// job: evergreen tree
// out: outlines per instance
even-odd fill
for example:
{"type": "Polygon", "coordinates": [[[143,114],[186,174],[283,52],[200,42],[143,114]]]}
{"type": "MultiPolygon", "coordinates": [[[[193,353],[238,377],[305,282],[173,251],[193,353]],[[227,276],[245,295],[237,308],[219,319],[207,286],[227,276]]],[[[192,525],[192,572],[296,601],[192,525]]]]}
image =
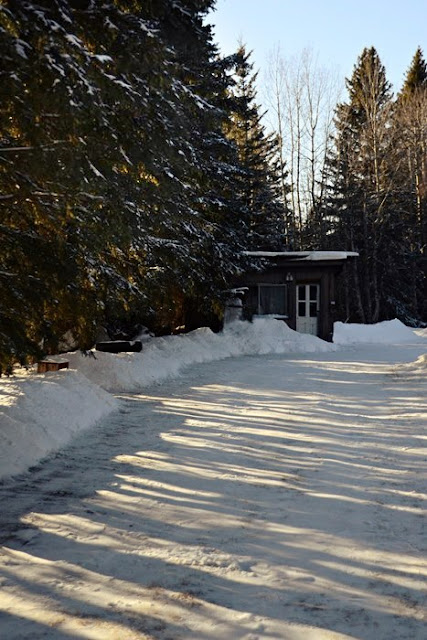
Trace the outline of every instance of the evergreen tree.
{"type": "Polygon", "coordinates": [[[226,130],[228,136],[237,146],[242,170],[239,183],[239,196],[244,207],[244,214],[249,233],[247,243],[249,250],[264,249],[276,250],[283,247],[285,239],[285,230],[286,204],[281,196],[278,156],[278,141],[274,134],[267,135],[262,122],[263,115],[256,101],[256,83],[257,73],[253,73],[253,64],[249,62],[250,55],[242,45],[237,52],[237,63],[235,73],[236,82],[233,92],[234,108],[226,130]]]}
{"type": "Polygon", "coordinates": [[[161,33],[173,34],[174,89],[175,93],[174,106],[175,113],[174,130],[179,132],[181,140],[174,140],[171,148],[177,155],[173,172],[182,188],[171,201],[173,208],[168,215],[168,238],[175,237],[170,253],[166,256],[167,246],[163,244],[152,254],[155,261],[161,251],[162,272],[157,271],[156,282],[160,282],[176,312],[175,323],[185,323],[188,328],[209,320],[232,276],[237,272],[242,262],[241,252],[246,234],[240,206],[235,197],[235,178],[240,169],[234,145],[225,139],[223,128],[229,108],[227,96],[230,81],[228,71],[234,59],[219,60],[209,26],[204,26],[202,18],[213,2],[179,4],[171,2],[166,11],[167,20],[160,23],[161,33]],[[170,258],[171,268],[165,267],[170,258]]]}
{"type": "Polygon", "coordinates": [[[375,49],[371,48],[363,51],[347,84],[349,101],[338,106],[336,114],[336,149],[330,164],[332,176],[328,214],[335,222],[335,233],[329,237],[331,246],[359,252],[360,256],[354,267],[348,287],[353,292],[348,304],[348,315],[363,322],[375,322],[384,318],[397,316],[403,319],[413,316],[414,311],[405,281],[408,263],[405,223],[405,203],[401,193],[394,188],[400,164],[396,158],[394,130],[391,124],[393,112],[390,88],[383,66],[375,49]]]}
{"type": "Polygon", "coordinates": [[[36,4],[7,0],[0,5],[0,53],[3,60],[0,122],[1,252],[0,259],[0,349],[3,368],[18,359],[55,349],[62,334],[71,329],[81,348],[92,346],[98,327],[137,319],[162,332],[182,323],[190,308],[212,313],[229,281],[244,261],[242,254],[247,233],[241,201],[236,196],[236,183],[241,170],[235,145],[222,133],[229,111],[230,66],[235,59],[220,60],[204,17],[213,4],[212,0],[172,0],[101,3],[65,0],[41,0],[36,4]]]}
{"type": "Polygon", "coordinates": [[[427,283],[426,272],[421,265],[423,256],[425,262],[427,254],[427,195],[426,191],[427,177],[427,66],[421,48],[418,47],[409,68],[401,91],[398,96],[394,117],[394,124],[396,133],[397,147],[400,152],[400,168],[397,186],[405,198],[407,240],[411,257],[411,267],[408,274],[412,284],[413,305],[421,317],[427,318],[427,283]]]}
{"type": "Polygon", "coordinates": [[[12,250],[8,258],[15,264],[19,274],[17,296],[22,304],[9,307],[19,313],[22,325],[32,327],[26,333],[32,344],[43,344],[45,349],[54,348],[58,337],[71,327],[81,346],[86,347],[93,343],[97,322],[104,318],[106,305],[127,303],[131,286],[128,256],[131,243],[136,243],[138,224],[128,191],[139,192],[143,183],[150,188],[151,183],[139,160],[130,160],[136,135],[129,130],[133,115],[141,113],[146,102],[147,85],[132,87],[117,51],[126,43],[127,50],[148,51],[151,66],[155,62],[148,26],[133,14],[123,12],[116,6],[97,8],[88,3],[78,3],[76,10],[69,2],[21,3],[12,1],[1,7],[5,69],[4,97],[2,115],[2,179],[10,188],[5,191],[9,196],[1,217],[6,221],[4,233],[17,235],[19,246],[27,237],[34,247],[25,252],[25,260],[18,260],[19,251],[12,250]],[[37,303],[33,304],[22,283],[29,282],[37,277],[37,303]],[[42,263],[47,263],[43,272],[38,275],[42,263]]]}
{"type": "Polygon", "coordinates": [[[427,66],[421,47],[418,47],[414,55],[410,66],[407,72],[401,92],[399,94],[399,98],[404,100],[414,94],[418,89],[427,89],[427,66]]]}
{"type": "Polygon", "coordinates": [[[425,186],[427,179],[427,66],[421,48],[418,47],[409,68],[401,91],[398,96],[395,121],[399,134],[400,146],[404,153],[405,166],[402,172],[403,182],[408,190],[412,201],[412,209],[415,220],[413,226],[416,236],[414,240],[417,244],[419,250],[426,252],[427,238],[427,198],[425,186]]]}

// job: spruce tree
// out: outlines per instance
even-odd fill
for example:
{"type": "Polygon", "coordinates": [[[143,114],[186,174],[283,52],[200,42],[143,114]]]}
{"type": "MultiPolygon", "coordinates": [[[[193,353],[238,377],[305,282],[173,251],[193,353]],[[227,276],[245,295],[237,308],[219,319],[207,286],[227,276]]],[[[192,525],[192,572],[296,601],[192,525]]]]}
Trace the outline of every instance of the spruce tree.
{"type": "Polygon", "coordinates": [[[328,214],[335,223],[335,232],[330,238],[331,247],[358,251],[361,257],[355,262],[348,289],[353,292],[348,306],[351,317],[362,322],[375,322],[384,318],[397,316],[403,319],[413,316],[413,310],[407,288],[404,283],[408,260],[405,241],[405,205],[401,193],[395,189],[399,165],[395,150],[396,144],[392,122],[393,109],[390,86],[386,78],[385,70],[375,49],[371,48],[363,51],[347,84],[349,101],[338,106],[336,114],[335,151],[329,165],[332,176],[328,214]]]}
{"type": "Polygon", "coordinates": [[[257,74],[253,70],[253,65],[250,61],[250,54],[242,44],[237,53],[237,63],[235,73],[235,84],[232,94],[234,106],[227,129],[227,136],[236,143],[242,170],[239,183],[239,196],[244,207],[244,213],[249,232],[247,240],[248,248],[253,250],[260,249],[276,250],[284,247],[285,231],[286,204],[281,197],[278,157],[278,140],[274,134],[266,134],[262,119],[264,115],[256,101],[256,84],[257,74]]]}
{"type": "Polygon", "coordinates": [[[230,59],[221,61],[204,18],[214,2],[169,0],[106,3],[39,0],[37,4],[7,0],[0,5],[1,52],[3,64],[0,163],[2,253],[0,257],[1,318],[0,335],[3,367],[22,357],[56,349],[61,335],[71,329],[81,349],[93,345],[99,325],[112,326],[138,319],[159,331],[167,331],[184,321],[189,307],[211,313],[236,271],[241,268],[247,229],[235,186],[241,170],[235,145],[222,132],[229,113],[230,59]]]}
{"type": "Polygon", "coordinates": [[[41,2],[36,5],[11,1],[1,8],[6,65],[5,108],[2,112],[5,134],[2,155],[4,162],[3,178],[13,185],[13,191],[9,193],[7,230],[18,229],[22,240],[26,237],[32,238],[35,250],[26,252],[26,261],[17,261],[18,252],[12,252],[12,260],[19,262],[20,282],[28,282],[44,263],[49,262],[38,280],[38,304],[27,304],[27,294],[20,291],[22,322],[32,327],[31,340],[47,349],[53,348],[61,334],[72,327],[80,346],[86,347],[93,343],[97,323],[105,316],[106,304],[127,304],[131,287],[128,253],[131,240],[135,245],[140,234],[135,233],[141,225],[141,213],[137,225],[133,198],[129,197],[130,190],[138,194],[143,183],[151,185],[139,156],[131,159],[132,149],[144,147],[134,144],[135,132],[131,133],[133,118],[144,113],[147,85],[137,86],[138,78],[129,79],[123,64],[122,47],[147,51],[151,66],[155,60],[147,26],[134,14],[123,12],[113,5],[106,10],[81,2],[76,8],[69,2],[41,2]]]}
{"type": "Polygon", "coordinates": [[[175,240],[170,244],[153,245],[152,259],[161,258],[162,270],[156,272],[156,280],[166,286],[167,296],[177,315],[174,321],[190,328],[203,320],[208,321],[230,281],[242,262],[241,252],[246,235],[239,204],[236,199],[234,184],[239,167],[235,147],[224,137],[223,128],[229,109],[227,94],[229,83],[228,67],[234,62],[230,59],[221,60],[212,39],[211,27],[204,25],[203,18],[213,2],[180,3],[172,2],[167,5],[166,20],[159,25],[165,39],[171,38],[173,46],[174,80],[173,87],[175,95],[172,99],[175,112],[174,131],[179,132],[180,140],[173,140],[170,151],[176,154],[172,173],[180,190],[171,200],[171,208],[168,218],[167,238],[175,240]]]}
{"type": "Polygon", "coordinates": [[[416,315],[423,319],[427,318],[427,277],[422,265],[427,255],[427,198],[425,186],[427,177],[427,66],[421,48],[418,47],[407,72],[403,86],[398,96],[394,117],[394,125],[396,133],[397,148],[400,153],[400,168],[397,186],[405,199],[405,207],[406,239],[410,261],[409,275],[412,286],[413,305],[416,310],[416,315]]]}
{"type": "Polygon", "coordinates": [[[410,66],[408,69],[401,92],[399,94],[399,99],[403,99],[408,98],[418,90],[423,89],[427,89],[427,66],[421,47],[418,47],[414,55],[410,66]]]}

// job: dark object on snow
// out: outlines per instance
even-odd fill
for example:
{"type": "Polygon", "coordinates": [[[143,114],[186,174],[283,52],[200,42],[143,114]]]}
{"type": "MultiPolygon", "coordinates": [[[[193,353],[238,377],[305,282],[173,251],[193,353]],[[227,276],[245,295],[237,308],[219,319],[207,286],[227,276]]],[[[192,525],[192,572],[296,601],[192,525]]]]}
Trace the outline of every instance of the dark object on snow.
{"type": "Polygon", "coordinates": [[[96,343],[96,347],[95,347],[97,351],[113,353],[128,352],[142,352],[142,341],[133,341],[115,340],[117,341],[100,342],[96,343]]]}
{"type": "Polygon", "coordinates": [[[57,371],[64,368],[69,369],[69,361],[64,360],[62,361],[56,361],[45,359],[37,363],[37,373],[44,373],[52,371],[57,371]]]}

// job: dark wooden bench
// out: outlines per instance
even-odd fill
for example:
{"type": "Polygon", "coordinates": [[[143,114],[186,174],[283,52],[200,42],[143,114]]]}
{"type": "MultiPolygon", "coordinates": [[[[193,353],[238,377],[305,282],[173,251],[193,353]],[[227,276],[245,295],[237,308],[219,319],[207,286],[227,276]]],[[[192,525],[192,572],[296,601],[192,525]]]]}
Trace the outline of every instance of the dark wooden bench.
{"type": "Polygon", "coordinates": [[[97,351],[113,353],[128,352],[142,352],[142,341],[132,341],[118,340],[116,341],[112,341],[100,342],[96,343],[95,347],[97,351]]]}

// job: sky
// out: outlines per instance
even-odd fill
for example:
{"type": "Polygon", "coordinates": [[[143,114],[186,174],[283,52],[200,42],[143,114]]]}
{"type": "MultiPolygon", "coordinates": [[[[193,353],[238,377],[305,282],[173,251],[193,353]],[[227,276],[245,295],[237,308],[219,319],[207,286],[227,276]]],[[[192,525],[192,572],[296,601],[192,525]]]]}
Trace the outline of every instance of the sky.
{"type": "Polygon", "coordinates": [[[338,73],[341,78],[350,77],[358,58],[364,47],[375,47],[386,70],[387,78],[392,83],[395,93],[399,90],[417,47],[421,46],[427,58],[427,0],[225,0],[217,0],[216,11],[208,16],[207,22],[214,26],[214,38],[223,54],[233,53],[240,38],[253,53],[252,60],[259,71],[259,83],[261,83],[270,52],[278,45],[285,58],[296,56],[305,48],[311,48],[320,65],[338,73]]]}

